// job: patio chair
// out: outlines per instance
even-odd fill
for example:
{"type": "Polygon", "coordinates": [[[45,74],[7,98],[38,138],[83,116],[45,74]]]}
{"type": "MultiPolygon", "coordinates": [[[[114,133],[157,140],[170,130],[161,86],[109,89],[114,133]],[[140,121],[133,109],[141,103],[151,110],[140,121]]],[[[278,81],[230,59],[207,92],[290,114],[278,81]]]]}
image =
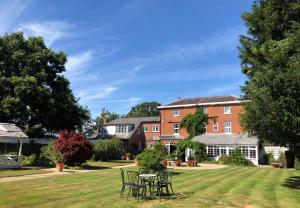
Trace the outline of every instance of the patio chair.
{"type": "Polygon", "coordinates": [[[130,184],[129,189],[129,191],[127,195],[127,201],[132,190],[132,192],[133,196],[137,197],[137,198],[139,202],[140,194],[140,189],[142,189],[142,197],[143,195],[146,199],[146,184],[141,181],[139,176],[140,174],[140,172],[132,171],[127,171],[128,180],[130,184]]]}
{"type": "Polygon", "coordinates": [[[169,199],[170,197],[170,196],[168,188],[168,173],[164,171],[163,172],[159,172],[157,176],[157,193],[159,196],[161,202],[161,197],[163,193],[163,188],[165,188],[169,199]]]}
{"type": "Polygon", "coordinates": [[[173,196],[174,192],[172,186],[172,182],[173,174],[172,170],[168,170],[166,171],[168,175],[168,185],[170,186],[172,193],[173,196]]]}
{"type": "Polygon", "coordinates": [[[121,168],[120,169],[122,183],[122,187],[120,193],[121,199],[123,196],[123,194],[125,190],[126,186],[130,186],[131,185],[130,182],[127,181],[126,183],[125,178],[124,170],[121,168]]]}

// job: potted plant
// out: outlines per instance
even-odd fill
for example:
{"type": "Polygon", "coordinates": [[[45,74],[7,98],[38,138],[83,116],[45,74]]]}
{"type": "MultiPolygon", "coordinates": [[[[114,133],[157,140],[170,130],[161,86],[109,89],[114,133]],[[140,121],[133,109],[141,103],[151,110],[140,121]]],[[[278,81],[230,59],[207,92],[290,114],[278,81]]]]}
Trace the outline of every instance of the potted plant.
{"type": "Polygon", "coordinates": [[[162,163],[166,168],[168,164],[168,160],[164,159],[162,162],[162,163]]]}
{"type": "Polygon", "coordinates": [[[175,159],[175,165],[179,167],[181,166],[181,160],[177,159],[176,161],[175,159]]]}
{"type": "Polygon", "coordinates": [[[64,158],[62,153],[58,152],[55,151],[53,155],[53,158],[55,162],[57,171],[62,172],[64,168],[64,158]]]}
{"type": "Polygon", "coordinates": [[[131,160],[131,153],[126,153],[126,160],[131,160]]]}
{"type": "Polygon", "coordinates": [[[194,157],[190,156],[186,159],[188,159],[187,164],[189,166],[193,166],[193,158],[194,157]]]}

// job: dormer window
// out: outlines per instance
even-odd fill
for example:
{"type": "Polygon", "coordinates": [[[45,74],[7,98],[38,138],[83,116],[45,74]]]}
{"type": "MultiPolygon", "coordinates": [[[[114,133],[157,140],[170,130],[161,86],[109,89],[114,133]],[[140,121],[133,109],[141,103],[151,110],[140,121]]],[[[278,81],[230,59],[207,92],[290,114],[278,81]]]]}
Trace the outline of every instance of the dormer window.
{"type": "Polygon", "coordinates": [[[117,125],[116,128],[116,132],[119,133],[124,133],[128,132],[127,129],[127,125],[117,125]]]}
{"type": "Polygon", "coordinates": [[[224,114],[231,114],[231,107],[229,106],[225,106],[224,109],[224,114]]]}
{"type": "Polygon", "coordinates": [[[173,116],[179,116],[179,110],[178,109],[174,109],[173,112],[173,116]]]}

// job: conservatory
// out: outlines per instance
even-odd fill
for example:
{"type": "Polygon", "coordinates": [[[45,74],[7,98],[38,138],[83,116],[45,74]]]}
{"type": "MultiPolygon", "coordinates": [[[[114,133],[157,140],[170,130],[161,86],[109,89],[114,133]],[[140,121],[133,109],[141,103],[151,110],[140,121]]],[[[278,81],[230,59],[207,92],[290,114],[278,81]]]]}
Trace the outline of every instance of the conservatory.
{"type": "Polygon", "coordinates": [[[224,155],[231,155],[233,150],[237,147],[240,151],[245,157],[247,159],[253,162],[253,164],[258,165],[259,155],[259,141],[257,137],[251,137],[246,134],[202,134],[204,135],[199,135],[193,138],[192,140],[204,143],[206,145],[206,149],[208,157],[212,159],[218,159],[219,156],[224,155]]]}

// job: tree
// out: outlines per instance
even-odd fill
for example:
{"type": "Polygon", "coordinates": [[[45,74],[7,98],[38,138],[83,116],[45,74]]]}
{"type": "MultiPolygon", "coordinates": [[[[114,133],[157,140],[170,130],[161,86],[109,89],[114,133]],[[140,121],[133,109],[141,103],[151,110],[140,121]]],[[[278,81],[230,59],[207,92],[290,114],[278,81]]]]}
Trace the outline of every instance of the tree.
{"type": "Polygon", "coordinates": [[[205,126],[207,125],[208,119],[208,115],[205,113],[204,113],[202,108],[198,108],[194,114],[189,114],[183,118],[180,124],[181,129],[182,128],[186,128],[187,131],[189,135],[188,138],[192,138],[197,135],[201,135],[201,134],[205,133],[205,126]]]}
{"type": "Polygon", "coordinates": [[[159,116],[160,114],[160,112],[158,108],[157,107],[161,105],[160,103],[153,101],[151,102],[144,102],[135,106],[131,108],[130,112],[125,116],[128,117],[144,117],[159,116]]]}
{"type": "Polygon", "coordinates": [[[248,79],[242,89],[244,94],[245,103],[245,111],[241,119],[243,127],[249,132],[277,145],[284,146],[288,146],[290,150],[297,153],[297,147],[299,154],[300,136],[300,43],[300,0],[294,0],[287,1],[283,0],[261,0],[253,4],[252,12],[244,13],[242,16],[245,21],[248,28],[248,36],[241,36],[240,41],[241,45],[240,50],[240,55],[243,73],[247,75],[248,79]]]}
{"type": "Polygon", "coordinates": [[[78,99],[75,98],[69,86],[69,82],[62,74],[65,70],[65,64],[67,60],[66,55],[62,52],[57,53],[46,47],[41,37],[30,37],[26,40],[21,32],[0,36],[0,121],[15,123],[19,126],[31,137],[38,137],[50,132],[56,132],[62,129],[74,129],[78,126],[81,126],[88,117],[87,110],[78,104],[78,99]]]}
{"type": "Polygon", "coordinates": [[[96,118],[96,124],[98,125],[102,125],[107,122],[109,122],[113,120],[121,117],[122,116],[118,114],[113,112],[109,112],[107,109],[103,108],[101,111],[100,115],[96,118]]]}
{"type": "Polygon", "coordinates": [[[65,162],[68,165],[79,165],[83,163],[87,160],[91,158],[93,149],[91,144],[90,141],[80,134],[73,131],[68,132],[67,130],[64,130],[60,131],[59,136],[53,143],[53,149],[58,152],[62,154],[65,162]]]}

